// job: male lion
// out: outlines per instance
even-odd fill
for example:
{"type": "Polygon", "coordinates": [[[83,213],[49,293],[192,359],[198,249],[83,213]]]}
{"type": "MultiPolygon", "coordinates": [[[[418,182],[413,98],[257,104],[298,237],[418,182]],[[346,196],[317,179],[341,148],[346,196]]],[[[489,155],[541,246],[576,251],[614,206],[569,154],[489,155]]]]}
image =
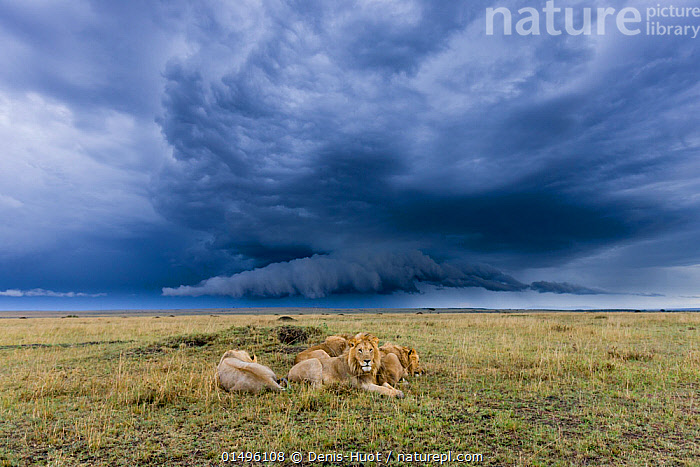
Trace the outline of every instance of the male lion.
{"type": "Polygon", "coordinates": [[[295,364],[313,357],[313,351],[322,350],[331,357],[341,356],[349,346],[348,341],[353,337],[346,334],[342,335],[335,335],[327,337],[323,343],[313,346],[299,353],[295,358],[295,364]]]}
{"type": "Polygon", "coordinates": [[[222,357],[217,368],[217,377],[219,385],[227,391],[239,391],[256,393],[266,389],[277,391],[283,391],[286,389],[280,385],[274,372],[269,368],[263,365],[257,363],[257,357],[251,358],[247,352],[243,350],[228,350],[222,357]]]}
{"type": "Polygon", "coordinates": [[[380,350],[381,360],[381,366],[377,374],[377,383],[381,385],[387,383],[392,386],[394,386],[401,381],[407,376],[406,369],[403,367],[396,354],[392,353],[385,353],[380,350]]]}
{"type": "Polygon", "coordinates": [[[397,345],[390,343],[386,343],[380,347],[381,354],[395,354],[398,358],[401,364],[408,374],[413,376],[417,376],[423,373],[423,371],[420,367],[419,362],[419,355],[415,349],[397,345]]]}
{"type": "Polygon", "coordinates": [[[293,366],[288,375],[288,380],[298,382],[303,381],[310,382],[316,386],[323,384],[346,383],[355,387],[389,396],[403,398],[403,392],[394,388],[386,382],[381,385],[376,384],[377,373],[381,364],[381,358],[378,346],[378,338],[368,333],[360,333],[349,340],[349,350],[340,356],[334,357],[311,358],[303,361],[293,366]]]}

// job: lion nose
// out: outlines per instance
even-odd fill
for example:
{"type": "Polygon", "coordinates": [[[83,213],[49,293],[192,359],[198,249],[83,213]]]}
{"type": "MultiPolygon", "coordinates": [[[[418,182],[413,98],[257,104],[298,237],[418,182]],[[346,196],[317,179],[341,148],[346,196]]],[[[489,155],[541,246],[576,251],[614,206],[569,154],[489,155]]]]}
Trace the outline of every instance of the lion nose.
{"type": "Polygon", "coordinates": [[[365,359],[364,361],[366,365],[369,365],[371,361],[370,359],[365,359]]]}

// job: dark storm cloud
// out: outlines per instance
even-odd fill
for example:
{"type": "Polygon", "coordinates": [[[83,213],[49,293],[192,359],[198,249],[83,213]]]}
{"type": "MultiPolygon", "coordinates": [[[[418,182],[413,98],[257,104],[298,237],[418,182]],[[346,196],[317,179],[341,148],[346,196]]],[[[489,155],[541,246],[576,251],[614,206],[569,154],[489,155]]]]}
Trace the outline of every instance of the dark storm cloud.
{"type": "Polygon", "coordinates": [[[245,271],[229,276],[219,276],[207,279],[195,286],[184,286],[162,289],[165,296],[187,296],[220,295],[242,298],[276,298],[300,296],[313,299],[342,294],[388,294],[396,292],[419,293],[419,284],[426,284],[442,288],[478,288],[501,292],[518,292],[533,290],[542,293],[571,294],[578,295],[610,294],[610,292],[569,283],[538,281],[527,285],[495,268],[485,265],[469,265],[440,262],[418,251],[398,252],[355,251],[326,255],[318,255],[286,262],[273,263],[261,268],[245,271]]]}
{"type": "MultiPolygon", "coordinates": [[[[687,197],[696,188],[697,114],[691,111],[697,103],[697,45],[691,41],[622,36],[517,38],[484,36],[482,6],[453,2],[449,8],[435,8],[432,3],[409,2],[382,10],[323,1],[317,8],[277,3],[264,9],[257,38],[231,68],[203,73],[197,59],[173,61],[167,69],[162,127],[174,156],[154,181],[153,198],[158,210],[170,219],[212,235],[205,249],[226,259],[227,269],[212,269],[212,276],[320,254],[370,246],[396,250],[417,248],[442,257],[497,259],[506,269],[559,264],[609,246],[657,237],[673,229],[695,229],[697,202],[687,197]]],[[[537,282],[533,290],[561,293],[596,293],[595,289],[560,283],[537,282]]],[[[261,271],[235,277],[235,295],[257,294],[259,285],[240,285],[263,277],[261,271]]],[[[287,283],[276,296],[293,290],[305,296],[308,285],[287,283]]],[[[353,289],[350,277],[344,283],[319,286],[322,291],[353,289]]],[[[219,33],[220,46],[235,50],[236,42],[219,33]]],[[[403,283],[372,290],[411,290],[403,283]]],[[[303,260],[311,263],[334,260],[332,255],[303,260]]],[[[235,25],[216,23],[216,28],[235,31],[235,25]]],[[[698,249],[681,253],[698,258],[698,249]]]]}
{"type": "Polygon", "coordinates": [[[154,213],[148,192],[150,173],[158,168],[168,148],[154,119],[160,105],[163,79],[162,71],[167,61],[179,52],[178,28],[174,24],[179,8],[173,4],[88,1],[84,2],[1,2],[0,10],[0,137],[3,143],[0,161],[0,216],[4,221],[0,233],[0,288],[20,292],[22,297],[78,297],[80,293],[154,290],[171,281],[192,280],[178,260],[193,236],[154,213]],[[82,292],[50,292],[74,289],[82,292]]]}
{"type": "MultiPolygon", "coordinates": [[[[194,284],[214,276],[231,277],[245,295],[255,295],[266,273],[285,274],[292,268],[345,267],[355,252],[370,249],[390,264],[392,255],[427,265],[413,256],[418,249],[438,267],[392,279],[393,269],[362,260],[365,271],[380,271],[381,285],[339,272],[340,283],[287,283],[296,294],[409,291],[420,282],[437,286],[580,293],[600,290],[557,282],[521,283],[501,271],[524,277],[524,269],[557,268],[586,259],[614,279],[618,268],[644,268],[687,267],[700,263],[699,223],[698,42],[685,37],[570,36],[508,37],[484,34],[484,11],[492,2],[364,1],[268,1],[256,2],[141,3],[100,1],[65,4],[3,3],[0,7],[0,112],[0,136],[10,141],[0,161],[0,213],[10,227],[0,228],[0,279],[7,290],[88,290],[194,284]],[[494,264],[498,269],[468,266],[476,262],[494,264]]],[[[530,3],[508,2],[513,11],[530,3]]]]}
{"type": "MultiPolygon", "coordinates": [[[[29,2],[3,2],[0,6],[0,36],[6,46],[0,54],[4,65],[0,70],[0,78],[5,86],[20,92],[29,90],[51,96],[87,113],[92,113],[97,108],[106,106],[113,110],[128,112],[151,119],[159,100],[158,93],[161,69],[156,64],[163,65],[170,54],[175,53],[173,35],[164,33],[173,28],[178,9],[174,4],[169,7],[157,3],[115,2],[92,1],[92,2],[37,4],[29,2]]],[[[90,124],[86,117],[84,124],[90,124]]]]}
{"type": "Polygon", "coordinates": [[[163,289],[164,295],[175,296],[225,295],[235,297],[274,298],[300,296],[308,298],[321,298],[336,294],[385,294],[401,291],[411,293],[418,292],[417,284],[421,283],[454,288],[479,287],[494,291],[522,291],[528,286],[493,268],[486,266],[459,267],[446,263],[438,263],[431,258],[417,251],[401,253],[385,252],[373,253],[369,252],[314,256],[282,263],[273,263],[265,267],[228,276],[210,278],[195,286],[184,286],[163,289]]]}
{"type": "Polygon", "coordinates": [[[624,292],[612,292],[600,289],[592,288],[566,282],[559,282],[537,281],[530,284],[529,288],[540,293],[568,294],[581,295],[622,295],[648,297],[663,297],[666,295],[653,292],[634,293],[624,292]]]}
{"type": "Polygon", "coordinates": [[[614,216],[616,207],[587,205],[581,201],[569,200],[553,192],[532,190],[517,193],[499,192],[457,197],[438,197],[428,193],[411,193],[402,197],[390,214],[394,223],[399,230],[433,234],[443,233],[461,241],[462,245],[486,251],[507,251],[524,253],[533,252],[542,254],[548,252],[574,250],[581,244],[593,244],[623,237],[632,228],[624,219],[614,216]]]}
{"type": "Polygon", "coordinates": [[[565,282],[558,282],[536,281],[531,284],[530,288],[540,293],[572,294],[583,295],[605,294],[606,292],[601,290],[593,289],[565,282]]]}

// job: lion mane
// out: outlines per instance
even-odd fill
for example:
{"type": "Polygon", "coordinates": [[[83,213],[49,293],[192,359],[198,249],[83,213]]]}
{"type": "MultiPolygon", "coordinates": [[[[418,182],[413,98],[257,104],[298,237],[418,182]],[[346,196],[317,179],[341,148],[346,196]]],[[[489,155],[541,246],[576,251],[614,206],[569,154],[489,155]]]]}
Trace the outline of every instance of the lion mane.
{"type": "Polygon", "coordinates": [[[368,333],[359,333],[351,339],[349,343],[350,347],[347,362],[352,374],[364,377],[370,376],[374,381],[381,365],[381,356],[378,345],[378,338],[368,333]],[[365,370],[368,353],[370,358],[371,364],[370,371],[365,370]]]}
{"type": "Polygon", "coordinates": [[[383,355],[392,354],[396,355],[401,365],[406,371],[407,374],[413,376],[417,376],[423,373],[423,371],[420,366],[420,361],[418,353],[414,348],[396,345],[392,343],[386,343],[380,347],[380,351],[383,355]]]}
{"type": "Polygon", "coordinates": [[[341,355],[336,357],[309,358],[300,362],[293,366],[288,375],[290,381],[300,382],[305,381],[317,386],[324,384],[343,383],[365,390],[393,397],[403,397],[403,393],[387,383],[377,385],[377,374],[381,366],[381,357],[378,345],[378,338],[368,333],[359,333],[348,341],[349,347],[347,351],[341,355]]]}

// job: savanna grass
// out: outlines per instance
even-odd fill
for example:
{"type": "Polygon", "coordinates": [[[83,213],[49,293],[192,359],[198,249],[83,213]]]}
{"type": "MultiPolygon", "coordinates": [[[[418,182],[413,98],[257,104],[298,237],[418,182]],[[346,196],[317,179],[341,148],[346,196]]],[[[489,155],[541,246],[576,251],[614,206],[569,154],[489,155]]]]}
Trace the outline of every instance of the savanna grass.
{"type": "MultiPolygon", "coordinates": [[[[572,465],[700,465],[700,314],[604,313],[460,314],[428,313],[422,314],[295,315],[296,323],[281,322],[271,315],[1,320],[0,342],[0,466],[222,465],[222,452],[257,451],[305,452],[334,453],[394,451],[392,465],[418,465],[396,462],[396,453],[480,453],[483,457],[479,465],[567,466],[572,465]],[[318,390],[295,384],[284,394],[228,394],[215,387],[214,372],[221,353],[234,347],[247,350],[280,375],[287,373],[297,352],[331,334],[370,331],[384,340],[417,347],[427,373],[402,387],[407,397],[398,401],[336,385],[318,390]],[[281,324],[303,327],[309,337],[306,343],[281,344],[276,333],[281,324]]],[[[292,465],[288,460],[268,465],[292,465]]]]}

